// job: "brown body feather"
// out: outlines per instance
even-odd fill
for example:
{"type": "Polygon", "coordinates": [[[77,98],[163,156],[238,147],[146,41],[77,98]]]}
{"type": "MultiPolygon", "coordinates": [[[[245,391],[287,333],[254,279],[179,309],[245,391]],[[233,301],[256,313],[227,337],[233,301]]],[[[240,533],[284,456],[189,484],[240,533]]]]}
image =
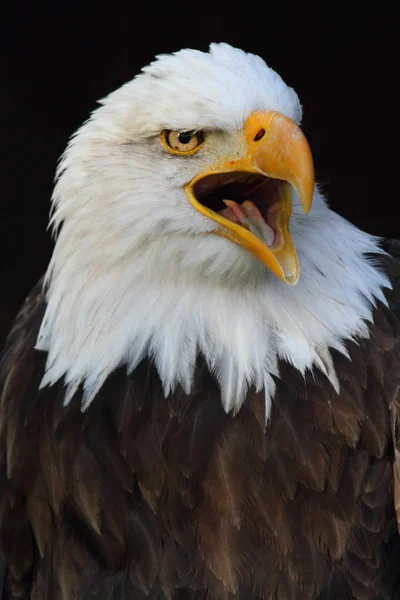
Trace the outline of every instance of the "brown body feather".
{"type": "Polygon", "coordinates": [[[4,600],[120,600],[152,598],[179,599],[369,600],[399,598],[397,574],[400,564],[394,505],[400,510],[400,432],[399,420],[400,339],[396,320],[392,312],[381,306],[376,311],[370,339],[348,344],[351,360],[335,354],[334,360],[341,387],[339,397],[319,370],[304,379],[294,368],[282,363],[269,426],[264,428],[264,395],[252,392],[237,417],[227,416],[221,407],[219,388],[200,358],[197,365],[194,392],[188,396],[180,389],[165,400],[155,367],[147,359],[128,377],[124,368],[113,372],[88,410],[82,414],[80,391],[66,409],[62,382],[38,392],[46,357],[33,349],[45,306],[39,285],[27,300],[9,336],[2,365],[2,391],[0,407],[0,536],[2,559],[0,566],[0,597],[4,600]]]}

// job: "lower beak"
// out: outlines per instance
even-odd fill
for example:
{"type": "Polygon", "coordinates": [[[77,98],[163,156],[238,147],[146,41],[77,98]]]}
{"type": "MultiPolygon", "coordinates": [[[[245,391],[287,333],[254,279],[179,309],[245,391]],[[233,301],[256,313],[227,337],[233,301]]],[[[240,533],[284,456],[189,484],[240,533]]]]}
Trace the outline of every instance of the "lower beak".
{"type": "Polygon", "coordinates": [[[216,233],[240,245],[256,257],[276,275],[288,284],[293,286],[298,280],[300,271],[298,258],[289,231],[289,221],[292,209],[291,186],[296,191],[304,212],[308,213],[311,207],[314,187],[314,172],[312,156],[308,143],[301,130],[293,121],[277,112],[259,111],[250,115],[244,126],[244,135],[246,148],[243,157],[217,164],[211,169],[199,175],[185,187],[185,191],[192,205],[200,212],[218,223],[219,227],[216,233]],[[206,176],[233,172],[247,172],[282,181],[277,189],[279,197],[271,208],[275,238],[274,244],[269,246],[247,228],[206,207],[197,200],[195,193],[195,185],[206,176]]]}

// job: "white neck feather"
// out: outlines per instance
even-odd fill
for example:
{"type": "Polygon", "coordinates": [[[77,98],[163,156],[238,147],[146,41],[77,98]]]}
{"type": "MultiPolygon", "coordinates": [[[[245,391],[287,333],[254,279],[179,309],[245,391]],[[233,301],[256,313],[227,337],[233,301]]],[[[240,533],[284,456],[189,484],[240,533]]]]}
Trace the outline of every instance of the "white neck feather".
{"type": "Polygon", "coordinates": [[[42,387],[64,378],[67,387],[66,403],[83,382],[85,407],[90,403],[109,374],[124,363],[131,372],[145,356],[151,357],[156,364],[166,395],[180,384],[187,393],[191,390],[196,357],[201,351],[220,384],[223,405],[226,411],[237,411],[244,401],[248,388],[265,389],[267,416],[274,393],[274,376],[278,376],[278,359],[285,359],[302,373],[316,365],[324,372],[337,391],[339,386],[330,355],[329,347],[346,354],[344,342],[358,336],[367,336],[375,298],[384,301],[382,288],[391,285],[365,253],[380,253],[377,239],[361,231],[330,210],[317,191],[311,215],[304,217],[295,205],[291,223],[291,233],[301,264],[301,277],[296,287],[289,287],[268,272],[243,250],[224,239],[211,235],[206,246],[202,236],[172,234],[145,241],[139,239],[124,251],[124,259],[113,262],[111,257],[120,256],[115,250],[122,240],[109,238],[96,252],[89,253],[87,245],[69,237],[68,224],[64,226],[59,236],[49,274],[48,305],[36,348],[48,352],[47,370],[42,382],[42,387]],[[235,262],[231,277],[226,271],[220,276],[218,257],[226,262],[227,246],[235,262]],[[194,263],[200,251],[204,255],[201,264],[194,263]]]}

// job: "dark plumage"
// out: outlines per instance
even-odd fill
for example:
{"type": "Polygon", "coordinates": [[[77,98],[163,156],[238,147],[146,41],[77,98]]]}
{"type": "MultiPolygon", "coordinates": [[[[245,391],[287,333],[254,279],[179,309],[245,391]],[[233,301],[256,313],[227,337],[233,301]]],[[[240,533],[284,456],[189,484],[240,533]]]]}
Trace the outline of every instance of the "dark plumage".
{"type": "MultiPolygon", "coordinates": [[[[333,357],[342,387],[338,398],[318,371],[303,379],[293,367],[283,363],[270,423],[265,429],[263,395],[251,392],[237,417],[226,415],[221,405],[218,386],[200,359],[197,364],[195,392],[188,396],[179,390],[164,400],[159,376],[149,360],[145,360],[128,378],[123,367],[112,374],[87,412],[80,411],[80,391],[67,408],[63,408],[63,384],[36,392],[44,369],[45,355],[32,350],[45,307],[39,284],[30,294],[10,333],[1,367],[1,531],[3,587],[2,600],[21,598],[40,600],[125,600],[129,598],[246,598],[368,600],[398,597],[398,543],[393,502],[393,452],[391,413],[396,416],[395,392],[399,384],[400,344],[398,324],[392,312],[380,305],[375,312],[370,339],[348,344],[351,361],[339,354],[333,357]]],[[[400,272],[393,261],[389,268],[396,277],[400,272]]]]}

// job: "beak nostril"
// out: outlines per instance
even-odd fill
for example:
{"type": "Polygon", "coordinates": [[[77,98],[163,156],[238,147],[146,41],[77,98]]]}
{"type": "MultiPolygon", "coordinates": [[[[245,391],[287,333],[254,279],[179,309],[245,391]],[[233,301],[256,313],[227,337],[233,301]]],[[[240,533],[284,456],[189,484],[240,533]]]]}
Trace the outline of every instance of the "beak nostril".
{"type": "Polygon", "coordinates": [[[259,132],[255,135],[254,140],[254,141],[258,141],[262,139],[264,137],[265,133],[265,129],[263,128],[258,131],[259,132]]]}

